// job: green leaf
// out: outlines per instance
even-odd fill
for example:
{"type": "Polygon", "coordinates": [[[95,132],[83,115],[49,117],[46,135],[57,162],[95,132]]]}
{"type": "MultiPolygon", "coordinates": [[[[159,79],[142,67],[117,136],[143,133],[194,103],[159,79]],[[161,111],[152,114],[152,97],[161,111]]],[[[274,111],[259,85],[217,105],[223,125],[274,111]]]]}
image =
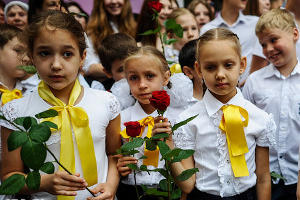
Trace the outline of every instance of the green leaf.
{"type": "Polygon", "coordinates": [[[127,164],[127,168],[128,167],[133,170],[138,170],[138,168],[136,164],[127,164]]]}
{"type": "Polygon", "coordinates": [[[40,119],[45,118],[54,117],[58,115],[58,112],[56,110],[50,109],[45,111],[44,111],[35,115],[36,118],[40,119]]]}
{"type": "Polygon", "coordinates": [[[143,145],[144,141],[142,138],[133,138],[133,140],[127,143],[126,143],[121,147],[122,151],[127,151],[131,150],[135,148],[141,147],[143,145]]]}
{"type": "Polygon", "coordinates": [[[188,179],[194,174],[199,171],[198,168],[191,168],[193,169],[188,169],[184,171],[179,175],[176,177],[176,180],[180,181],[184,181],[188,179]]]}
{"type": "Polygon", "coordinates": [[[168,65],[172,65],[173,64],[177,62],[171,61],[169,61],[167,60],[168,65]]]}
{"type": "Polygon", "coordinates": [[[122,152],[121,154],[124,155],[133,155],[137,153],[139,153],[139,151],[134,149],[131,150],[122,152]]]}
{"type": "Polygon", "coordinates": [[[170,149],[168,145],[164,142],[162,141],[158,141],[159,150],[162,156],[164,156],[169,150],[170,152],[170,149]]]}
{"type": "Polygon", "coordinates": [[[37,71],[35,67],[36,66],[30,65],[20,65],[22,66],[17,66],[17,68],[24,70],[26,73],[31,74],[35,74],[37,71]]]}
{"type": "Polygon", "coordinates": [[[150,151],[153,151],[157,149],[157,141],[155,141],[151,139],[146,139],[146,149],[150,151]]]}
{"type": "Polygon", "coordinates": [[[168,191],[168,181],[166,179],[163,179],[159,182],[159,186],[162,191],[168,191]]]}
{"type": "Polygon", "coordinates": [[[176,124],[172,127],[172,131],[174,131],[178,129],[180,127],[187,124],[189,122],[196,118],[198,115],[198,114],[194,116],[187,119],[176,124]]]}
{"type": "Polygon", "coordinates": [[[148,170],[151,171],[158,172],[163,176],[166,178],[168,177],[168,171],[166,169],[162,168],[157,168],[153,170],[148,170]]]}
{"type": "Polygon", "coordinates": [[[5,115],[0,114],[0,119],[5,120],[7,119],[3,116],[5,115]]]}
{"type": "Polygon", "coordinates": [[[45,160],[46,156],[47,153],[45,148],[42,143],[38,143],[34,141],[28,140],[23,146],[21,150],[21,157],[25,165],[30,168],[34,170],[39,170],[43,164],[45,160]]]}
{"type": "Polygon", "coordinates": [[[176,19],[168,19],[164,22],[166,30],[171,30],[177,37],[182,38],[183,36],[183,27],[182,29],[181,25],[177,24],[175,20],[176,19]]]}
{"type": "Polygon", "coordinates": [[[38,171],[31,171],[33,172],[29,172],[26,178],[26,183],[29,189],[34,190],[38,190],[40,186],[40,179],[41,179],[40,175],[38,171]]]}
{"type": "Polygon", "coordinates": [[[26,117],[18,117],[20,118],[16,118],[13,122],[18,125],[23,126],[23,122],[25,118],[26,117]]]}
{"type": "Polygon", "coordinates": [[[8,148],[9,151],[12,151],[23,145],[28,140],[27,133],[25,132],[17,131],[13,131],[9,136],[7,140],[8,148]]]}
{"type": "Polygon", "coordinates": [[[146,159],[148,157],[144,155],[142,156],[139,158],[138,157],[139,160],[144,159],[146,159]]]}
{"type": "Polygon", "coordinates": [[[45,142],[50,138],[51,134],[50,128],[48,126],[40,125],[34,125],[36,126],[32,126],[29,132],[29,136],[33,141],[41,143],[45,142]]]}
{"type": "Polygon", "coordinates": [[[53,174],[55,170],[55,168],[52,162],[48,162],[44,163],[41,167],[40,170],[48,174],[53,174]]]}
{"type": "Polygon", "coordinates": [[[170,45],[178,41],[177,39],[172,38],[167,40],[166,39],[165,44],[170,45]]]}
{"type": "Polygon", "coordinates": [[[155,188],[149,188],[144,192],[148,195],[156,196],[167,197],[168,197],[168,192],[166,192],[160,191],[155,188]]]}
{"type": "Polygon", "coordinates": [[[279,179],[286,180],[283,176],[273,171],[270,173],[271,177],[272,178],[279,179]]]}
{"type": "Polygon", "coordinates": [[[163,159],[167,159],[169,161],[175,156],[177,156],[182,150],[183,149],[175,148],[173,150],[169,151],[163,156],[162,157],[163,159]]]}
{"type": "Polygon", "coordinates": [[[141,165],[140,168],[141,171],[148,171],[147,166],[145,165],[141,165]]]}
{"type": "Polygon", "coordinates": [[[23,126],[27,131],[31,126],[36,125],[37,125],[37,120],[35,118],[31,117],[25,117],[23,121],[23,126]]]}
{"type": "Polygon", "coordinates": [[[145,191],[148,189],[146,185],[140,184],[142,185],[140,185],[144,192],[145,191]]]}
{"type": "Polygon", "coordinates": [[[176,190],[172,192],[171,197],[171,199],[179,199],[181,196],[181,191],[178,187],[176,190]]]}
{"type": "Polygon", "coordinates": [[[159,25],[156,29],[152,30],[148,30],[138,35],[144,35],[142,36],[150,35],[158,33],[161,29],[161,28],[159,25]]]}
{"type": "Polygon", "coordinates": [[[167,133],[159,133],[161,134],[157,134],[152,137],[153,140],[158,140],[162,138],[168,138],[169,136],[169,134],[167,133]]]}
{"type": "Polygon", "coordinates": [[[44,125],[50,128],[57,129],[58,129],[58,127],[55,123],[48,121],[42,121],[44,122],[40,123],[40,125],[44,125]]]}
{"type": "Polygon", "coordinates": [[[182,148],[178,155],[175,155],[173,161],[172,159],[173,164],[175,162],[180,162],[180,161],[189,157],[193,155],[194,154],[194,150],[182,150],[182,148]]]}
{"type": "Polygon", "coordinates": [[[10,195],[18,193],[24,186],[25,184],[25,179],[24,175],[19,174],[15,174],[9,177],[10,178],[5,179],[5,181],[1,183],[0,190],[0,194],[5,195],[10,195]]]}

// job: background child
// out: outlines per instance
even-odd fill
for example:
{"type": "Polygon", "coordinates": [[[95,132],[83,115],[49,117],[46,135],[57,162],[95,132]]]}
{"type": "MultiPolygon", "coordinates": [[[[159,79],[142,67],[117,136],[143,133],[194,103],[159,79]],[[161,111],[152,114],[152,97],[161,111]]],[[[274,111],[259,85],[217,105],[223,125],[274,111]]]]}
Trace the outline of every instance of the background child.
{"type": "MultiPolygon", "coordinates": [[[[149,100],[152,96],[153,91],[161,90],[169,83],[170,73],[167,62],[162,53],[152,46],[146,46],[140,48],[137,52],[130,56],[125,61],[125,70],[126,78],[130,86],[131,93],[137,101],[133,106],[128,108],[121,113],[121,129],[124,129],[124,122],[141,120],[147,117],[156,117],[158,114],[154,107],[151,105],[149,100]]],[[[134,186],[134,176],[130,169],[126,165],[130,163],[141,165],[144,160],[136,160],[144,154],[144,145],[137,150],[141,151],[133,157],[128,156],[122,157],[118,160],[118,169],[123,178],[120,183],[117,196],[119,200],[126,199],[137,199],[137,198],[134,186]]],[[[150,173],[150,175],[146,172],[138,172],[136,176],[137,185],[145,185],[148,187],[157,187],[160,180],[164,177],[158,173],[150,173]]],[[[163,169],[164,161],[158,161],[158,167],[163,169]]],[[[169,109],[163,114],[172,118],[169,114],[170,110],[169,109]]],[[[146,127],[142,137],[145,137],[148,129],[146,127]]],[[[149,164],[148,169],[154,169],[154,166],[150,165],[149,164]]],[[[149,199],[157,199],[159,198],[152,197],[149,199]]],[[[141,186],[139,188],[141,193],[142,191],[141,186]]],[[[161,157],[159,154],[159,160],[161,157]]],[[[146,200],[147,198],[141,198],[146,200]]]]}
{"type": "Polygon", "coordinates": [[[201,34],[205,33],[209,29],[221,27],[226,28],[235,33],[239,38],[242,48],[242,55],[247,57],[247,67],[244,73],[240,77],[240,81],[239,85],[243,85],[249,73],[252,59],[252,53],[254,50],[254,48],[258,48],[257,52],[261,52],[261,47],[259,46],[257,41],[257,46],[255,46],[257,39],[255,32],[255,26],[259,17],[255,16],[245,15],[240,11],[246,8],[247,1],[243,0],[222,0],[222,8],[220,14],[212,21],[203,26],[201,30],[201,34]]]}
{"type": "MultiPolygon", "coordinates": [[[[268,114],[258,108],[248,101],[244,99],[240,91],[236,86],[239,79],[239,75],[243,72],[246,66],[246,58],[241,56],[241,48],[237,35],[226,29],[218,28],[207,31],[200,37],[197,48],[197,60],[196,69],[198,73],[202,75],[204,81],[208,89],[205,93],[203,99],[182,113],[177,121],[180,121],[194,115],[198,114],[198,117],[193,120],[176,132],[173,137],[176,146],[185,149],[191,149],[195,150],[194,156],[172,165],[172,170],[175,177],[184,170],[195,167],[199,169],[197,173],[189,179],[183,182],[178,182],[178,184],[184,192],[188,193],[193,190],[188,199],[223,199],[223,197],[230,199],[255,199],[264,200],[270,199],[270,177],[268,163],[268,153],[269,137],[271,137],[275,130],[274,122],[268,114]],[[231,129],[233,124],[231,120],[236,120],[239,119],[239,131],[231,129]],[[230,136],[233,132],[237,133],[234,137],[230,136]],[[230,119],[229,115],[237,115],[230,119]],[[240,147],[235,147],[238,143],[240,147]]],[[[168,132],[167,126],[170,124],[166,121],[162,123],[155,123],[153,130],[153,134],[161,132],[168,132]]],[[[173,140],[168,140],[170,148],[174,148],[173,140]]],[[[156,122],[162,118],[158,117],[156,122]]]]}
{"type": "MultiPolygon", "coordinates": [[[[18,28],[11,25],[5,24],[1,24],[0,27],[0,90],[0,96],[3,92],[6,93],[10,92],[14,89],[18,89],[21,92],[23,88],[21,83],[17,80],[25,76],[25,71],[17,68],[17,66],[23,65],[27,63],[29,59],[26,53],[26,44],[22,43],[20,38],[22,31],[18,28]]],[[[7,103],[7,100],[3,101],[3,98],[1,101],[1,105],[7,103]]]]}
{"type": "Polygon", "coordinates": [[[196,19],[192,13],[187,9],[183,8],[178,8],[173,11],[168,17],[168,19],[174,19],[178,25],[179,23],[183,29],[183,37],[181,38],[177,37],[174,33],[170,33],[170,37],[175,39],[178,40],[174,43],[173,43],[171,48],[169,47],[165,47],[165,56],[168,61],[172,61],[176,63],[178,63],[178,58],[179,52],[184,45],[186,43],[191,40],[196,39],[199,37],[199,30],[196,19]]]}
{"type": "Polygon", "coordinates": [[[300,104],[299,106],[300,98],[299,94],[300,84],[300,67],[296,55],[296,43],[299,37],[299,33],[297,29],[292,15],[289,11],[282,9],[274,9],[260,17],[256,27],[256,33],[263,48],[263,52],[266,58],[271,64],[255,72],[247,79],[243,92],[245,98],[267,112],[273,114],[278,129],[276,131],[276,139],[277,147],[270,147],[270,170],[282,175],[286,179],[274,181],[272,187],[272,199],[296,199],[296,186],[298,175],[298,150],[300,141],[299,136],[300,114],[299,116],[300,104]]]}
{"type": "Polygon", "coordinates": [[[193,13],[196,19],[198,26],[199,30],[207,23],[214,19],[214,14],[211,9],[211,7],[206,1],[202,0],[194,0],[190,2],[187,8],[188,9],[193,13]]]}
{"type": "MultiPolygon", "coordinates": [[[[27,116],[32,116],[55,106],[61,108],[59,115],[67,111],[67,121],[61,124],[62,128],[58,131],[54,132],[46,143],[49,148],[66,168],[70,170],[74,175],[70,175],[64,171],[58,170],[58,166],[55,162],[55,174],[42,174],[41,179],[41,183],[39,191],[29,191],[25,187],[23,193],[32,193],[33,199],[53,199],[55,195],[76,196],[75,199],[81,200],[92,196],[84,188],[89,185],[94,194],[101,193],[97,198],[113,199],[115,191],[119,181],[119,177],[114,159],[110,155],[120,146],[120,139],[119,135],[120,129],[119,105],[116,99],[110,93],[81,87],[77,79],[78,73],[84,61],[86,44],[85,43],[84,33],[81,26],[73,16],[57,11],[53,11],[45,13],[32,22],[28,30],[28,44],[33,62],[42,80],[37,91],[31,93],[25,97],[16,101],[10,102],[3,107],[3,113],[7,118],[12,120],[18,117],[27,116]],[[84,125],[78,125],[79,129],[73,126],[70,131],[66,130],[71,120],[79,120],[75,113],[70,111],[76,108],[82,117],[86,116],[90,124],[84,125]],[[82,148],[78,144],[87,145],[91,154],[87,157],[82,157],[82,148]],[[80,130],[84,131],[84,138],[80,138],[78,134],[80,130]],[[86,166],[87,161],[93,164],[86,166]],[[68,152],[62,155],[61,152],[68,152]],[[66,105],[71,108],[66,109],[66,105]],[[74,148],[68,148],[69,145],[74,148]]],[[[13,151],[8,152],[6,140],[14,128],[6,122],[2,122],[2,155],[3,161],[1,179],[7,179],[10,175],[18,173],[24,173],[24,165],[20,156],[20,148],[13,151]]],[[[48,154],[46,158],[46,162],[52,162],[53,158],[48,154]]]]}

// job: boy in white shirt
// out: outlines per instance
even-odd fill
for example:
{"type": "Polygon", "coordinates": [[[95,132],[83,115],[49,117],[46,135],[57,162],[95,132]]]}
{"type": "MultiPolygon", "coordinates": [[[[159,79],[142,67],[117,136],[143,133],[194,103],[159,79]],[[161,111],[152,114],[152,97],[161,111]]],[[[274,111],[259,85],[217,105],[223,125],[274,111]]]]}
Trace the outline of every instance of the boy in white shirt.
{"type": "Polygon", "coordinates": [[[261,16],[256,26],[256,33],[263,48],[263,52],[266,58],[271,64],[255,72],[249,76],[244,87],[243,92],[244,97],[249,100],[257,106],[269,113],[273,114],[278,129],[276,131],[276,147],[270,147],[270,170],[282,175],[285,178],[282,180],[274,180],[272,188],[272,200],[283,199],[291,200],[296,198],[296,186],[298,175],[298,147],[300,141],[299,137],[300,117],[300,66],[296,54],[296,43],[299,37],[299,33],[294,21],[292,14],[288,11],[283,9],[275,9],[261,16]]]}

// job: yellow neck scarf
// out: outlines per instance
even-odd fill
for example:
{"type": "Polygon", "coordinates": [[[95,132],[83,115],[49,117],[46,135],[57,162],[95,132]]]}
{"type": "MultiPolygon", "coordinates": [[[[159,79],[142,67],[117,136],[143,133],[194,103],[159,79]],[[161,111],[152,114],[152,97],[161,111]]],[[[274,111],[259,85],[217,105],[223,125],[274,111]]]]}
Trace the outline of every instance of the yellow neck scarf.
{"type": "Polygon", "coordinates": [[[4,88],[0,88],[0,92],[2,92],[1,100],[2,104],[3,105],[12,100],[21,98],[22,96],[22,92],[20,90],[16,89],[15,89],[11,91],[9,90],[4,88]]]}
{"type": "MultiPolygon", "coordinates": [[[[156,167],[158,166],[159,154],[159,149],[157,146],[157,149],[153,151],[147,150],[148,149],[144,148],[144,155],[148,157],[147,158],[143,160],[143,164],[146,165],[151,165],[156,167]]],[[[141,137],[143,133],[146,126],[148,126],[147,135],[145,135],[149,138],[153,137],[152,136],[152,130],[154,126],[154,118],[150,116],[144,118],[143,119],[138,121],[140,124],[142,126],[140,135],[137,137],[141,137]]],[[[128,138],[131,137],[126,134],[126,133],[126,128],[120,133],[123,138],[128,138]]]]}
{"type": "Polygon", "coordinates": [[[223,116],[221,121],[219,127],[226,135],[227,142],[230,159],[233,172],[235,177],[249,176],[249,172],[247,166],[245,158],[245,154],[249,151],[248,148],[244,132],[244,127],[248,126],[248,112],[244,109],[238,106],[232,105],[226,105],[221,108],[223,112],[223,116]],[[245,121],[242,121],[241,115],[244,117],[245,121]]]}
{"type": "MultiPolygon", "coordinates": [[[[89,186],[96,184],[98,182],[97,171],[97,165],[96,161],[93,141],[91,133],[89,126],[89,121],[88,116],[84,109],[79,107],[74,107],[74,104],[79,96],[81,92],[81,87],[78,80],[76,80],[69,98],[69,102],[67,106],[59,99],[55,97],[47,85],[42,81],[40,83],[38,87],[38,91],[41,98],[53,105],[54,105],[51,109],[58,111],[58,116],[45,120],[55,122],[61,130],[61,140],[60,159],[60,163],[66,167],[71,173],[75,173],[75,161],[73,141],[72,132],[72,127],[74,132],[80,158],[84,178],[87,182],[89,186]]],[[[73,199],[76,197],[58,196],[58,199],[73,199]]],[[[64,170],[61,167],[60,170],[64,170]]]]}

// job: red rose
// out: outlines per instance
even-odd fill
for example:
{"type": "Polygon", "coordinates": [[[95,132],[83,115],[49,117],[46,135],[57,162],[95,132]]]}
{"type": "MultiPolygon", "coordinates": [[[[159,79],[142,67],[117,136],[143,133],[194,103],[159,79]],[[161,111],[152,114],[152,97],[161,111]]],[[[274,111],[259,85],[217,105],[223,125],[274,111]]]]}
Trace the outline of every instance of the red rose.
{"type": "Polygon", "coordinates": [[[153,9],[159,13],[161,10],[163,5],[158,1],[160,0],[155,0],[148,2],[148,6],[152,9],[153,9]]]}
{"type": "Polygon", "coordinates": [[[152,97],[150,99],[150,104],[155,108],[160,111],[165,111],[169,105],[170,103],[170,97],[167,93],[167,92],[163,90],[161,91],[156,91],[152,92],[152,97]]]}
{"type": "Polygon", "coordinates": [[[136,137],[140,135],[141,129],[142,128],[139,122],[137,121],[132,121],[128,122],[125,122],[124,124],[126,128],[126,134],[131,137],[136,137]]]}

